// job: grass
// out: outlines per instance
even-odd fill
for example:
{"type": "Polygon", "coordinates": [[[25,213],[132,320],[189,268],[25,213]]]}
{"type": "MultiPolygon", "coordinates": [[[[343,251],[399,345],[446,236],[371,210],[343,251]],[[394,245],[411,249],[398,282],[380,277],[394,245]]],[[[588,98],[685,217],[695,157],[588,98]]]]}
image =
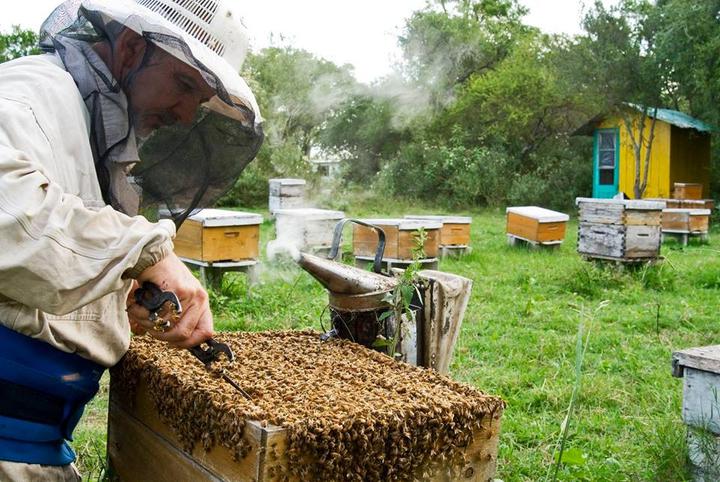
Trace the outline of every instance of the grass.
{"type": "MultiPolygon", "coordinates": [[[[451,377],[506,399],[508,406],[503,416],[497,477],[507,482],[545,480],[553,466],[562,428],[576,383],[576,345],[581,319],[593,330],[583,350],[582,379],[573,402],[573,412],[564,443],[564,453],[557,480],[645,480],[672,481],[687,480],[685,430],[681,420],[682,382],[671,376],[670,361],[673,350],[718,343],[719,329],[716,316],[720,285],[719,232],[712,232],[709,245],[694,244],[684,248],[670,240],[663,246],[664,264],[621,271],[581,260],[575,251],[577,226],[571,221],[565,243],[551,252],[506,246],[502,210],[472,211],[472,253],[462,258],[443,260],[439,268],[474,279],[474,286],[451,369],[451,377]]],[[[244,275],[227,274],[221,293],[212,293],[211,299],[217,330],[320,329],[327,300],[324,289],[308,275],[291,265],[277,266],[264,260],[259,284],[253,287],[249,299],[244,275]]],[[[94,401],[76,434],[80,465],[86,475],[102,469],[107,400],[105,392],[94,401]]],[[[394,216],[420,211],[417,206],[395,205],[383,212],[364,207],[348,212],[354,216],[394,216]]],[[[261,231],[261,245],[274,238],[272,223],[265,221],[261,231]]]]}

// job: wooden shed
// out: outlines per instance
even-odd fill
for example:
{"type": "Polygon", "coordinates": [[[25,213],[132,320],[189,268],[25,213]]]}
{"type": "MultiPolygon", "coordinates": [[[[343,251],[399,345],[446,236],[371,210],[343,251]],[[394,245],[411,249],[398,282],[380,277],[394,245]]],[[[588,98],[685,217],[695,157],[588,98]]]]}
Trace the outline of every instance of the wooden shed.
{"type": "MultiPolygon", "coordinates": [[[[704,193],[709,193],[711,148],[710,141],[711,126],[676,110],[649,108],[643,132],[646,141],[649,136],[652,118],[656,119],[649,166],[648,183],[642,198],[670,198],[676,182],[702,184],[704,193]]],[[[593,137],[593,198],[610,198],[621,192],[634,199],[635,169],[635,157],[632,139],[637,138],[643,113],[639,107],[628,104],[619,113],[598,115],[575,131],[574,135],[587,135],[593,137]],[[632,119],[632,138],[625,125],[625,118],[632,119]]],[[[645,147],[641,152],[641,160],[645,158],[645,147]]]]}

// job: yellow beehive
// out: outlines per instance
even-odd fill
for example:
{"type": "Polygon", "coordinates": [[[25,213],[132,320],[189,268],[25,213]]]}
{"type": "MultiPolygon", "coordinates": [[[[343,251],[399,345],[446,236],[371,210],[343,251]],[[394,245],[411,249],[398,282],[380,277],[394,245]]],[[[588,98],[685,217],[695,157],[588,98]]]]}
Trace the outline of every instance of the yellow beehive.
{"type": "Polygon", "coordinates": [[[175,240],[175,251],[178,256],[204,262],[255,260],[259,257],[259,235],[262,216],[252,213],[214,209],[204,209],[187,218],[178,231],[175,240]]]}
{"type": "MultiPolygon", "coordinates": [[[[442,224],[436,221],[426,220],[396,219],[363,219],[364,222],[380,227],[385,233],[386,243],[383,258],[402,260],[412,260],[420,229],[425,232],[426,236],[423,248],[425,258],[435,258],[438,254],[440,242],[440,231],[442,224]]],[[[378,243],[378,237],[375,231],[363,225],[353,224],[353,256],[360,256],[371,257],[375,255],[378,243]]]]}
{"type": "Polygon", "coordinates": [[[436,221],[442,223],[439,243],[441,247],[450,246],[469,246],[471,241],[470,234],[470,230],[472,218],[464,216],[434,215],[404,215],[405,219],[436,221]]]}
{"type": "Polygon", "coordinates": [[[121,481],[150,480],[160,482],[207,480],[220,481],[276,481],[349,480],[368,481],[437,480],[489,481],[494,477],[503,401],[431,371],[418,368],[344,340],[320,341],[320,333],[308,332],[222,333],[215,338],[231,347],[237,359],[236,363],[216,362],[216,370],[222,370],[247,390],[252,400],[246,400],[229,383],[209,372],[185,350],[169,350],[163,344],[148,337],[134,339],[126,356],[111,372],[110,406],[107,451],[113,471],[121,481]]]}
{"type": "Polygon", "coordinates": [[[567,222],[570,218],[566,214],[535,206],[522,206],[518,207],[508,207],[506,210],[507,218],[506,233],[510,236],[534,243],[541,244],[559,244],[564,240],[567,222]]]}

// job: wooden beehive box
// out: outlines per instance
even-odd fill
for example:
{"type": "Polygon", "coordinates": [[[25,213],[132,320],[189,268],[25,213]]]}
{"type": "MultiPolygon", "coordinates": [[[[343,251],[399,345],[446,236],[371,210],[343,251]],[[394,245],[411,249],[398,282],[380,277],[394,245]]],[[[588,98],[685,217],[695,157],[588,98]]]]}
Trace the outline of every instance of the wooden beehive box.
{"type": "Polygon", "coordinates": [[[697,200],[693,199],[684,199],[679,201],[679,208],[690,209],[702,209],[713,210],[715,207],[715,201],[712,199],[701,199],[697,200]]]}
{"type": "Polygon", "coordinates": [[[435,215],[405,215],[404,219],[435,221],[441,223],[440,237],[439,242],[440,247],[449,246],[469,246],[471,241],[470,232],[472,218],[465,216],[435,215]]]}
{"type": "Polygon", "coordinates": [[[276,227],[276,239],[291,242],[302,250],[308,249],[317,250],[330,248],[332,244],[335,225],[344,218],[344,213],[340,211],[310,208],[302,208],[298,209],[280,209],[275,211],[276,227]]]}
{"type": "Polygon", "coordinates": [[[577,198],[576,202],[579,209],[579,221],[578,252],[589,257],[619,260],[635,260],[654,259],[659,256],[661,243],[661,224],[662,210],[665,206],[664,202],[640,200],[577,198]]]}
{"type": "Polygon", "coordinates": [[[702,200],[702,195],[703,185],[698,183],[686,183],[674,182],[673,196],[675,199],[679,199],[702,200]]]}
{"type": "Polygon", "coordinates": [[[221,365],[253,398],[249,402],[224,381],[208,373],[186,350],[172,350],[148,337],[134,338],[126,357],[111,372],[110,402],[107,451],[113,473],[122,481],[172,482],[201,480],[224,481],[285,481],[342,480],[386,481],[399,480],[490,481],[495,473],[500,421],[505,402],[432,372],[407,365],[348,341],[320,342],[319,333],[306,332],[224,333],[215,338],[229,345],[238,359],[234,365],[221,365]]]}
{"type": "MultiPolygon", "coordinates": [[[[438,257],[441,223],[429,220],[393,219],[363,219],[364,222],[380,227],[385,232],[386,242],[383,259],[413,260],[413,252],[420,229],[424,230],[426,237],[423,247],[425,258],[433,258],[438,257]]],[[[378,238],[376,232],[370,228],[353,223],[353,256],[364,256],[371,257],[375,255],[378,243],[378,238]]]]}
{"type": "Polygon", "coordinates": [[[706,209],[713,210],[715,207],[715,201],[712,199],[677,199],[655,198],[648,198],[644,200],[663,202],[666,204],[666,209],[706,209]]]}
{"type": "Polygon", "coordinates": [[[570,218],[566,214],[535,206],[506,207],[507,224],[506,222],[506,233],[511,236],[533,243],[542,244],[559,244],[564,240],[567,222],[570,218]]]}
{"type": "Polygon", "coordinates": [[[672,233],[706,234],[709,229],[709,220],[711,211],[708,209],[664,209],[662,212],[662,231],[672,233]]]}
{"type": "Polygon", "coordinates": [[[262,216],[253,213],[215,209],[203,209],[187,218],[178,231],[174,243],[176,254],[181,257],[206,262],[257,260],[259,255],[259,241],[260,225],[263,221],[262,216]]]}
{"type": "Polygon", "coordinates": [[[269,179],[269,211],[273,214],[280,209],[290,209],[301,208],[305,206],[305,197],[306,181],[302,179],[284,178],[269,179]]]}
{"type": "Polygon", "coordinates": [[[718,480],[720,476],[720,467],[717,463],[720,458],[720,382],[720,345],[715,345],[688,349],[672,353],[672,366],[673,376],[683,378],[683,393],[682,416],[684,422],[688,427],[688,443],[689,457],[696,480],[718,480]]]}

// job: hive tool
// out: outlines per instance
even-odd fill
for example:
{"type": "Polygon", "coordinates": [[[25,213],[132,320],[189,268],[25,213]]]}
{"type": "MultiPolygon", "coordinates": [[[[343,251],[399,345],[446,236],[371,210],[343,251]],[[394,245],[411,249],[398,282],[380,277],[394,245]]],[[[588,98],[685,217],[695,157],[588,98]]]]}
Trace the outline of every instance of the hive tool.
{"type": "MultiPolygon", "coordinates": [[[[150,312],[149,318],[155,325],[153,329],[159,332],[163,332],[171,327],[179,319],[182,309],[179,299],[174,292],[161,290],[158,286],[151,282],[145,281],[141,287],[135,290],[134,297],[136,302],[150,312]]],[[[203,348],[202,343],[188,349],[197,359],[201,361],[207,370],[219,374],[223,379],[237,390],[246,399],[251,400],[249,394],[234,380],[222,370],[218,372],[212,369],[212,365],[221,355],[225,356],[228,362],[234,362],[234,355],[231,349],[227,344],[215,341],[211,338],[203,343],[208,346],[203,348]]]]}

